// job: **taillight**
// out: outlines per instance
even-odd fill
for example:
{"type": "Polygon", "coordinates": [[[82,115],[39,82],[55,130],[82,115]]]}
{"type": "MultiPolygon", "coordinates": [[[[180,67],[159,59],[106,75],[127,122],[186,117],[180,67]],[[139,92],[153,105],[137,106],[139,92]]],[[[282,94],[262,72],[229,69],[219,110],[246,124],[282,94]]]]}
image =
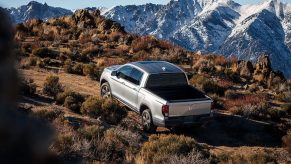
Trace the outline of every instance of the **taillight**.
{"type": "Polygon", "coordinates": [[[167,105],[163,105],[162,108],[162,114],[166,117],[170,116],[169,115],[169,106],[167,105]]]}

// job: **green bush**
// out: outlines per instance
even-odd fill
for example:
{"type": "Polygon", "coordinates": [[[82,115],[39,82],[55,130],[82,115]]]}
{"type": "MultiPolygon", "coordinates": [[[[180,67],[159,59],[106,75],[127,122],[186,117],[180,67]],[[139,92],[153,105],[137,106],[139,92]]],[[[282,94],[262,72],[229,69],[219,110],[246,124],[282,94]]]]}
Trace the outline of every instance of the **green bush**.
{"type": "Polygon", "coordinates": [[[226,88],[220,86],[214,83],[215,82],[207,81],[209,82],[206,82],[202,85],[202,89],[207,93],[214,93],[220,96],[223,96],[226,89],[226,88]]]}
{"type": "Polygon", "coordinates": [[[57,94],[62,91],[62,87],[60,83],[59,82],[59,77],[57,76],[51,75],[47,77],[44,83],[43,89],[43,93],[53,97],[56,98],[57,94]]]}
{"type": "Polygon", "coordinates": [[[40,48],[33,50],[32,54],[41,58],[46,58],[46,57],[55,59],[58,55],[58,53],[48,48],[40,48]]]}
{"type": "Polygon", "coordinates": [[[191,137],[186,137],[182,135],[175,135],[169,134],[171,135],[152,135],[150,136],[148,141],[143,144],[141,151],[141,160],[146,163],[161,163],[165,161],[175,155],[184,155],[184,156],[191,152],[193,149],[201,151],[201,148],[194,139],[190,138],[191,137]]]}

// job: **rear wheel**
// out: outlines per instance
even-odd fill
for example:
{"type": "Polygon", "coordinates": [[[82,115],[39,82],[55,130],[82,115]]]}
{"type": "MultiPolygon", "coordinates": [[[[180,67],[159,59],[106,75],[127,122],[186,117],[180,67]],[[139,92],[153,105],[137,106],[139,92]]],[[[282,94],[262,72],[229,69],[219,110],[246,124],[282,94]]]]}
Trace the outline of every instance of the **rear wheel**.
{"type": "Polygon", "coordinates": [[[110,86],[108,82],[106,82],[102,84],[100,89],[100,93],[102,98],[111,98],[111,90],[110,86]]]}
{"type": "Polygon", "coordinates": [[[155,132],[157,128],[158,127],[154,125],[153,122],[151,113],[149,109],[147,109],[143,111],[142,114],[142,124],[144,131],[151,133],[155,132]]]}

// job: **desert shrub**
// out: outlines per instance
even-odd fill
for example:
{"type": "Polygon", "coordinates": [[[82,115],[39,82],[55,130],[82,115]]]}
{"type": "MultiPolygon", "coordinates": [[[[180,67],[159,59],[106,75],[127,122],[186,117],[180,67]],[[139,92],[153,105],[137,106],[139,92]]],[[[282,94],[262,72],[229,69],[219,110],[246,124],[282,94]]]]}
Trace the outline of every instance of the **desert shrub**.
{"type": "Polygon", "coordinates": [[[122,37],[122,33],[118,32],[113,32],[109,34],[108,39],[110,42],[118,42],[121,37],[122,37]]]}
{"type": "Polygon", "coordinates": [[[258,152],[256,153],[246,153],[242,154],[236,153],[223,153],[216,156],[217,160],[217,163],[238,163],[253,164],[257,164],[272,163],[276,163],[276,161],[275,157],[268,153],[264,152],[258,152]]]}
{"type": "Polygon", "coordinates": [[[205,157],[202,153],[194,149],[189,153],[189,154],[185,156],[183,155],[176,155],[169,157],[170,158],[163,162],[165,164],[167,163],[168,164],[179,164],[177,163],[182,164],[209,164],[210,162],[210,160],[206,158],[205,157]]]}
{"type": "Polygon", "coordinates": [[[90,116],[95,118],[101,116],[102,114],[102,99],[101,99],[97,97],[91,96],[92,97],[88,97],[84,102],[81,107],[81,112],[82,114],[86,114],[90,116]]]}
{"type": "Polygon", "coordinates": [[[79,75],[83,75],[83,64],[79,63],[75,64],[72,68],[72,73],[75,74],[79,75]]]}
{"type": "Polygon", "coordinates": [[[287,103],[289,104],[285,104],[281,105],[281,109],[284,111],[285,111],[290,114],[291,114],[291,103],[287,103]]]}
{"type": "Polygon", "coordinates": [[[63,67],[65,72],[68,73],[72,73],[73,71],[72,67],[73,67],[72,61],[70,59],[66,59],[68,60],[65,60],[63,67]]]}
{"type": "Polygon", "coordinates": [[[88,76],[93,79],[98,80],[99,80],[101,75],[99,70],[97,68],[95,64],[85,64],[83,67],[83,74],[86,76],[88,76]]]}
{"type": "Polygon", "coordinates": [[[207,82],[202,85],[202,89],[207,93],[214,93],[218,95],[223,96],[226,89],[227,88],[222,87],[218,85],[213,82],[209,82],[211,81],[207,82]]]}
{"type": "Polygon", "coordinates": [[[48,57],[49,58],[54,58],[54,59],[58,56],[57,52],[54,51],[49,49],[50,48],[40,48],[33,50],[32,54],[39,57],[44,58],[48,57]]]}
{"type": "Polygon", "coordinates": [[[59,134],[52,145],[52,148],[54,152],[55,152],[59,155],[65,156],[70,154],[74,152],[74,148],[73,150],[72,145],[74,145],[75,135],[74,137],[73,133],[65,133],[63,134],[59,134]]]}
{"type": "Polygon", "coordinates": [[[152,36],[147,36],[143,37],[140,37],[132,41],[131,48],[132,46],[133,52],[137,52],[143,50],[147,50],[156,46],[157,46],[158,42],[157,39],[152,36]]]}
{"type": "Polygon", "coordinates": [[[40,110],[39,110],[32,112],[32,116],[38,119],[43,120],[52,121],[61,116],[64,113],[60,110],[56,109],[49,110],[44,109],[40,110]]]}
{"type": "Polygon", "coordinates": [[[260,104],[247,104],[243,106],[237,106],[232,108],[231,107],[229,111],[234,114],[245,116],[245,117],[250,118],[258,119],[267,118],[268,114],[268,109],[267,105],[263,103],[258,103],[260,104]]]}
{"type": "Polygon", "coordinates": [[[97,148],[98,150],[98,152],[103,152],[101,153],[100,154],[100,159],[104,161],[114,161],[118,163],[122,163],[125,157],[126,141],[121,138],[117,133],[115,133],[114,129],[110,129],[106,131],[102,140],[99,144],[97,148]]]}
{"type": "Polygon", "coordinates": [[[228,90],[226,91],[225,92],[225,98],[230,99],[237,99],[243,95],[239,93],[236,91],[232,90],[228,90]]]}
{"type": "Polygon", "coordinates": [[[30,96],[35,94],[36,90],[36,85],[32,79],[22,79],[21,81],[20,88],[20,92],[22,95],[26,95],[30,96]]]}
{"type": "Polygon", "coordinates": [[[288,130],[287,135],[283,136],[282,140],[284,145],[289,153],[291,153],[291,131],[289,131],[288,130]]]}
{"type": "Polygon", "coordinates": [[[249,104],[254,105],[262,103],[265,103],[267,101],[265,96],[263,95],[246,95],[242,97],[241,97],[238,99],[230,100],[226,100],[224,104],[226,105],[224,105],[226,109],[229,109],[233,107],[239,107],[244,106],[249,104]]]}
{"type": "Polygon", "coordinates": [[[96,46],[90,46],[82,50],[82,55],[87,55],[93,57],[97,55],[101,52],[100,48],[96,46]]]}
{"type": "Polygon", "coordinates": [[[146,163],[161,163],[165,161],[175,155],[186,155],[194,149],[201,151],[201,147],[196,143],[196,141],[189,137],[186,137],[182,135],[151,135],[148,141],[143,144],[141,151],[141,159],[146,163]]]}
{"type": "Polygon", "coordinates": [[[269,108],[267,112],[268,116],[267,118],[269,118],[275,121],[279,121],[279,120],[287,115],[287,112],[286,111],[274,108],[269,108]]]}
{"type": "Polygon", "coordinates": [[[110,129],[105,132],[104,136],[100,142],[98,142],[96,146],[97,148],[96,152],[98,153],[97,155],[101,161],[119,163],[123,163],[128,162],[132,163],[134,161],[127,161],[129,156],[134,157],[134,154],[138,151],[140,139],[141,139],[140,135],[136,134],[133,133],[129,131],[125,131],[120,129],[114,128],[115,129],[110,129]]]}
{"type": "Polygon", "coordinates": [[[58,76],[50,75],[46,78],[46,79],[44,83],[43,89],[43,93],[47,95],[51,96],[55,98],[56,97],[58,93],[62,91],[62,86],[59,82],[59,78],[58,76]]]}
{"type": "Polygon", "coordinates": [[[21,68],[26,69],[24,68],[29,68],[31,66],[36,66],[38,61],[38,58],[34,56],[30,56],[26,58],[23,58],[20,63],[21,68]]]}
{"type": "Polygon", "coordinates": [[[111,100],[113,99],[105,99],[104,101],[103,99],[102,110],[102,116],[105,121],[111,124],[118,124],[127,114],[127,112],[125,108],[119,105],[120,104],[116,101],[111,100]]]}
{"type": "Polygon", "coordinates": [[[106,129],[102,126],[94,125],[87,125],[83,127],[79,129],[78,128],[78,132],[82,135],[80,136],[84,137],[89,140],[97,140],[101,139],[102,136],[103,138],[103,134],[105,130],[106,129]]]}
{"type": "Polygon", "coordinates": [[[82,105],[81,109],[81,113],[86,114],[92,117],[96,118],[100,117],[108,123],[112,124],[116,124],[120,122],[126,115],[127,113],[124,107],[120,106],[117,102],[110,99],[102,99],[95,97],[89,97],[82,105]]]}
{"type": "Polygon", "coordinates": [[[191,84],[201,89],[202,89],[203,84],[204,84],[210,81],[207,77],[206,77],[202,75],[197,74],[193,75],[193,76],[190,80],[190,84],[191,84]]]}
{"type": "Polygon", "coordinates": [[[59,93],[56,98],[56,101],[58,104],[62,104],[67,108],[75,112],[79,113],[80,111],[81,106],[84,101],[85,98],[81,94],[71,91],[66,90],[66,91],[59,93]]]}

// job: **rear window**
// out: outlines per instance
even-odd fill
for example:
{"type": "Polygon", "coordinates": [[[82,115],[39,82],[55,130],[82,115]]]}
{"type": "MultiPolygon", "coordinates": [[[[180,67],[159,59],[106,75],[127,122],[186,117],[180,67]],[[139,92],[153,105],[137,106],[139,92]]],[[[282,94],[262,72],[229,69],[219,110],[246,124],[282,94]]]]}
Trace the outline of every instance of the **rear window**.
{"type": "Polygon", "coordinates": [[[147,88],[156,87],[175,86],[178,86],[187,85],[187,81],[186,77],[184,73],[168,73],[166,74],[153,74],[149,76],[147,82],[146,86],[147,88]]]}

